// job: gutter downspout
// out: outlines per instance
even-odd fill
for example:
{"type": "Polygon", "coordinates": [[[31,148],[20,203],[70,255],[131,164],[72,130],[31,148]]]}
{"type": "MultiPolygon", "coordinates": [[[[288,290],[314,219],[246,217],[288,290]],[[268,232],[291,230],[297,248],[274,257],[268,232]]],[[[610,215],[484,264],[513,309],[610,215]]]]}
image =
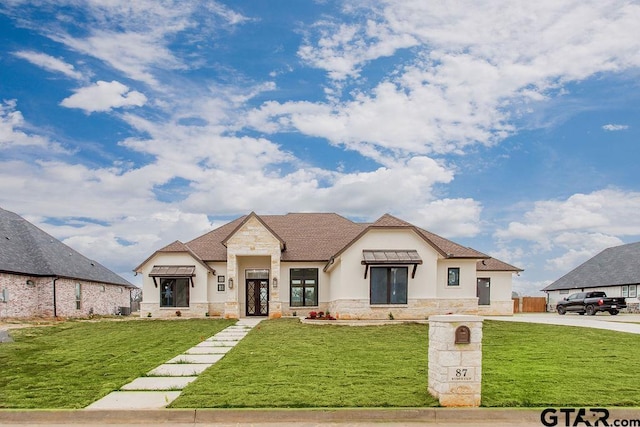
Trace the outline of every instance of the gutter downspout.
{"type": "Polygon", "coordinates": [[[53,280],[52,284],[53,286],[53,316],[54,318],[57,317],[57,313],[56,294],[56,281],[60,278],[58,277],[54,277],[53,280]]]}

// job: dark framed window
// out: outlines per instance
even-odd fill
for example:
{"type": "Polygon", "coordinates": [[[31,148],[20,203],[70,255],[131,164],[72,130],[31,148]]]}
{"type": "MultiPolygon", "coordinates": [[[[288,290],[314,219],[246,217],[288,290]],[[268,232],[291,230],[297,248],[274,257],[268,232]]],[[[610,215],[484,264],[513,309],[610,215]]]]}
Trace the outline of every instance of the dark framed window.
{"type": "Polygon", "coordinates": [[[224,276],[218,275],[220,276],[217,276],[218,287],[218,291],[221,292],[225,291],[225,276],[224,276]]]}
{"type": "Polygon", "coordinates": [[[460,284],[460,268],[456,267],[451,267],[453,268],[448,268],[447,281],[447,285],[450,286],[459,286],[460,284]]]}
{"type": "Polygon", "coordinates": [[[318,269],[314,268],[308,268],[306,269],[290,269],[290,306],[294,307],[311,306],[318,306],[318,269]]]}
{"type": "Polygon", "coordinates": [[[408,276],[408,267],[371,267],[370,284],[370,304],[407,304],[408,276]]]}
{"type": "Polygon", "coordinates": [[[160,282],[160,307],[189,307],[189,278],[185,277],[183,278],[162,278],[160,282]]]}

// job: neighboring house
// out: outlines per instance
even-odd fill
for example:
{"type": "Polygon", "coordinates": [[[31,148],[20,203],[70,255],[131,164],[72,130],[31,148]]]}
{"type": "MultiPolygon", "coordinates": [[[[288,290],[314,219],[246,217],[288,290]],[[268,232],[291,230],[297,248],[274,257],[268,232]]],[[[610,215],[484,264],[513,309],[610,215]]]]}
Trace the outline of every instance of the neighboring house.
{"type": "Polygon", "coordinates": [[[549,308],[555,310],[556,303],[574,292],[592,291],[603,291],[610,297],[625,297],[630,311],[638,311],[639,305],[638,295],[640,286],[640,242],[613,247],[606,249],[543,289],[547,294],[549,308]]]}
{"type": "Polygon", "coordinates": [[[130,290],[135,287],[127,281],[98,263],[87,258],[14,213],[0,209],[0,317],[29,317],[40,316],[83,317],[92,314],[114,314],[117,310],[128,311],[130,304],[130,290]]]}
{"type": "Polygon", "coordinates": [[[143,300],[141,304],[141,316],[174,317],[178,311],[185,316],[222,316],[226,317],[307,315],[311,311],[323,311],[341,319],[378,318],[423,319],[433,314],[459,313],[512,315],[511,276],[521,270],[474,250],[455,243],[389,215],[385,215],[373,223],[356,223],[334,213],[291,213],[284,215],[259,215],[252,213],[224,225],[187,243],[177,241],[157,251],[133,271],[143,275],[143,300]]]}

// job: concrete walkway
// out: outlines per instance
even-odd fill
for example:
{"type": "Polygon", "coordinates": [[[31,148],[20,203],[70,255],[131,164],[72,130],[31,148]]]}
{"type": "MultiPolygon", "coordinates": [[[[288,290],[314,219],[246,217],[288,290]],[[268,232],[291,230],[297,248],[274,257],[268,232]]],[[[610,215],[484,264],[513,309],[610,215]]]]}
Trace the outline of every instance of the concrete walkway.
{"type": "Polygon", "coordinates": [[[521,313],[513,316],[485,316],[484,319],[491,320],[515,322],[537,323],[544,324],[593,328],[624,332],[636,334],[640,334],[640,315],[636,314],[621,314],[613,316],[607,313],[600,313],[594,316],[572,314],[560,315],[556,313],[521,313]]]}
{"type": "Polygon", "coordinates": [[[188,350],[183,354],[175,357],[147,373],[145,377],[138,378],[122,387],[119,391],[113,392],[88,406],[86,410],[147,410],[164,408],[179,396],[183,388],[196,379],[198,375],[217,362],[243,338],[246,334],[262,320],[260,317],[251,319],[241,319],[236,324],[225,329],[188,350]]]}

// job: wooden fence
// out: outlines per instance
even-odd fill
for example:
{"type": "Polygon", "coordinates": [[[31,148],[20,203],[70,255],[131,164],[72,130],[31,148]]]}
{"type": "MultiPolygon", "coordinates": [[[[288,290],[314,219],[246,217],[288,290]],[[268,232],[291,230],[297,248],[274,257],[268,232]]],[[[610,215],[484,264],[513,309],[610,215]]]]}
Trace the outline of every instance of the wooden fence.
{"type": "Polygon", "coordinates": [[[525,313],[539,313],[546,312],[546,297],[521,297],[519,298],[513,298],[513,309],[514,313],[524,312],[525,313]]]}

